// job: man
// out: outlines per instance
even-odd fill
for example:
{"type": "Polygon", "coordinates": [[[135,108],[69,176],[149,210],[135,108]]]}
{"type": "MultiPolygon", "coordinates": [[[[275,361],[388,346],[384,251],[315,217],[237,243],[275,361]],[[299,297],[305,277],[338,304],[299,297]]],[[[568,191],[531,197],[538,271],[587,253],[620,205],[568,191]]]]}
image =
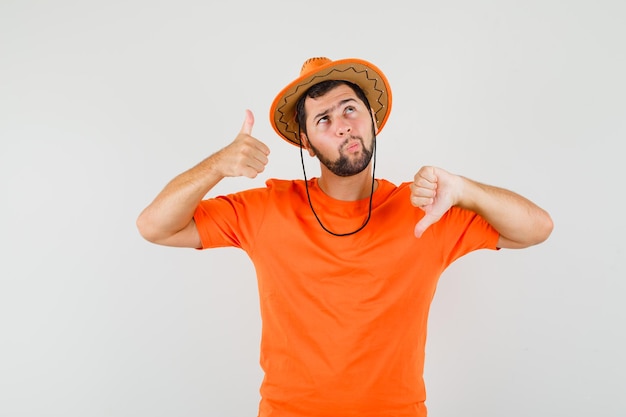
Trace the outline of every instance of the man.
{"type": "Polygon", "coordinates": [[[547,240],[553,226],[550,215],[530,201],[508,190],[482,184],[433,166],[421,167],[412,181],[397,186],[375,176],[376,136],[385,125],[391,106],[391,90],[383,73],[374,64],[358,59],[332,60],[314,57],[305,63],[298,78],[282,90],[274,100],[270,112],[271,125],[282,138],[306,152],[320,160],[320,178],[297,180],[268,180],[265,187],[204,199],[208,192],[225,177],[245,176],[252,178],[262,172],[268,161],[269,147],[252,136],[253,116],[248,110],[241,130],[232,143],[172,180],[140,215],[137,224],[141,234],[149,241],[162,245],[202,248],[232,246],[246,250],[257,271],[262,319],[261,364],[265,374],[261,389],[259,416],[301,417],[305,416],[426,417],[423,375],[427,317],[439,276],[451,262],[476,249],[524,248],[547,240]]]}

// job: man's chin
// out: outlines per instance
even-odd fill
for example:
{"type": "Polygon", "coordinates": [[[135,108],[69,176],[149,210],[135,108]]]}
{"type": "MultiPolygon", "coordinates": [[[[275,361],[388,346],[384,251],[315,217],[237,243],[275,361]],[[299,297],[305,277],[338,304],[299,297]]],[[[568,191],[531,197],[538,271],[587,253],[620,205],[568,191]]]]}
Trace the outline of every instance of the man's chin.
{"type": "Polygon", "coordinates": [[[355,164],[351,164],[348,166],[343,166],[339,168],[329,169],[336,175],[344,177],[347,177],[359,174],[365,170],[369,164],[369,160],[367,163],[355,164]]]}

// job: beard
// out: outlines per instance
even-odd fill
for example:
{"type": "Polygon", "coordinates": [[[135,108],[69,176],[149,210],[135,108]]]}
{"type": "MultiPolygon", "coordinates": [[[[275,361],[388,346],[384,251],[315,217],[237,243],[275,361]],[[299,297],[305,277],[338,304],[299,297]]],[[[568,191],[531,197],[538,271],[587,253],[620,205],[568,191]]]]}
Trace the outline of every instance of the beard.
{"type": "Polygon", "coordinates": [[[345,177],[357,174],[363,171],[369,164],[372,158],[375,139],[375,133],[372,131],[372,142],[369,150],[366,146],[361,136],[351,136],[345,139],[345,141],[339,146],[339,158],[335,160],[331,160],[311,145],[312,148],[319,161],[335,175],[345,177]],[[352,140],[358,140],[362,146],[361,154],[350,157],[343,152],[343,148],[352,140]]]}

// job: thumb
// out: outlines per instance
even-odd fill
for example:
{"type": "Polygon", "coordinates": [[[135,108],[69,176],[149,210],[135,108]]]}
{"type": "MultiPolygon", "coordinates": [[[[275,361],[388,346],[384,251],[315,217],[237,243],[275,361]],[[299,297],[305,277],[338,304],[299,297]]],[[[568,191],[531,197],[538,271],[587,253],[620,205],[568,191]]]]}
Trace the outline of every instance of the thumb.
{"type": "Polygon", "coordinates": [[[240,133],[244,134],[251,135],[252,132],[252,128],[254,124],[254,116],[251,110],[247,109],[246,110],[246,116],[242,126],[241,129],[240,133]]]}
{"type": "Polygon", "coordinates": [[[429,227],[437,221],[438,219],[437,217],[430,214],[425,214],[422,218],[416,225],[414,229],[414,233],[416,238],[420,238],[425,231],[429,227]]]}

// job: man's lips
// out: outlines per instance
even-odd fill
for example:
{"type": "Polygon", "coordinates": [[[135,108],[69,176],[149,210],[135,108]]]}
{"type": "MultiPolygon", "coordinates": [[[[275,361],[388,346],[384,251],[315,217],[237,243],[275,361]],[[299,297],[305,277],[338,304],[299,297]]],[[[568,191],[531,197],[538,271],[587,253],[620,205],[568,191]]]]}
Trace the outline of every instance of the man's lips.
{"type": "Polygon", "coordinates": [[[357,139],[350,139],[346,144],[344,147],[345,150],[350,153],[353,153],[358,151],[361,150],[362,144],[361,140],[357,139]]]}

